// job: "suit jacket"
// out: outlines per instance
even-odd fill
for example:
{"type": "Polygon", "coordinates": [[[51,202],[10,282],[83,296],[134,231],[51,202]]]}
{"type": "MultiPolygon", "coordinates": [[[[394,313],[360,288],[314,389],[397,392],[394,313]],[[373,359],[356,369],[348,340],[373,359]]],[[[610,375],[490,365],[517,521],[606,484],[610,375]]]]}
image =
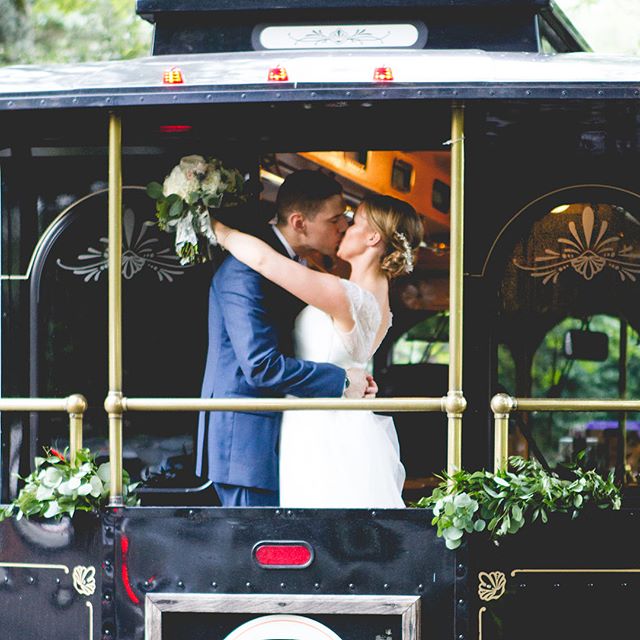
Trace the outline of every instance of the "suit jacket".
{"type": "MultiPolygon", "coordinates": [[[[343,369],[331,364],[304,361],[293,358],[292,332],[295,318],[304,305],[301,301],[229,255],[213,276],[209,294],[209,344],[201,398],[239,398],[282,397],[287,394],[303,397],[339,397],[343,392],[345,373],[343,369]]],[[[281,412],[202,412],[199,417],[196,465],[196,473],[218,483],[273,490],[278,490],[278,453],[281,412]]],[[[285,249],[271,230],[266,230],[263,239],[282,254],[287,255],[285,249]]]]}

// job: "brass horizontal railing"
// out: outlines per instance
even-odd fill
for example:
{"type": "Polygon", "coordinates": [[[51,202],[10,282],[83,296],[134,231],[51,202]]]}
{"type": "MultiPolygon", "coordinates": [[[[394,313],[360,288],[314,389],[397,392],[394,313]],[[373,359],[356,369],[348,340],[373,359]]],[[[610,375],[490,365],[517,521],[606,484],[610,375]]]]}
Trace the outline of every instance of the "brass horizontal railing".
{"type": "Polygon", "coordinates": [[[314,410],[367,410],[400,412],[439,411],[447,411],[448,397],[416,397],[394,398],[358,399],[328,398],[233,398],[212,398],[208,399],[196,398],[121,398],[122,411],[269,411],[314,410]]]}
{"type": "Polygon", "coordinates": [[[640,412],[640,400],[612,399],[571,399],[527,398],[516,398],[503,393],[494,395],[491,401],[491,408],[494,414],[495,428],[494,455],[494,467],[495,471],[506,469],[508,457],[508,422],[510,414],[516,411],[530,412],[535,411],[553,412],[560,411],[579,411],[583,412],[598,411],[625,412],[640,412]]]}
{"type": "Polygon", "coordinates": [[[75,456],[78,449],[82,448],[83,417],[88,405],[86,398],[80,394],[73,394],[65,398],[0,398],[0,411],[15,412],[66,412],[69,416],[69,445],[71,461],[75,461],[75,456]]]}

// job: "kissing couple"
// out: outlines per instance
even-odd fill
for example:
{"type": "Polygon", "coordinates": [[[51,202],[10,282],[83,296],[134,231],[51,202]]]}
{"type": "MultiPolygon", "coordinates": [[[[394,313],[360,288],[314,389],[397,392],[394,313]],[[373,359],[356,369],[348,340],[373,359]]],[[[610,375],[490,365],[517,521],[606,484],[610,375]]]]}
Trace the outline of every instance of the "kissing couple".
{"type": "MultiPolygon", "coordinates": [[[[389,280],[412,270],[416,251],[424,233],[420,217],[409,204],[388,196],[371,196],[358,206],[351,223],[346,216],[342,188],[336,180],[318,171],[301,170],[288,175],[277,193],[275,222],[258,238],[211,220],[218,243],[230,253],[213,277],[209,295],[209,344],[202,391],[203,398],[326,397],[373,398],[378,388],[364,369],[384,338],[392,322],[389,300],[389,280]],[[352,267],[349,280],[309,268],[305,260],[312,252],[343,259],[352,267]]],[[[202,412],[199,419],[195,473],[211,480],[223,506],[263,506],[357,508],[403,508],[404,469],[400,461],[398,441],[392,418],[367,411],[339,411],[231,412],[202,412]]]]}

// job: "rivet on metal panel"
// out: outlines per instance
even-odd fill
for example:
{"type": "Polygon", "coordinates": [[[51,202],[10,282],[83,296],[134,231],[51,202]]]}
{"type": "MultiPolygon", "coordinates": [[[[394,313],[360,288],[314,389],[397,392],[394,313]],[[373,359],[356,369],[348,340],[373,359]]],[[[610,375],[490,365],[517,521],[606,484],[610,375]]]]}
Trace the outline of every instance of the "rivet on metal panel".
{"type": "Polygon", "coordinates": [[[178,580],[177,584],[178,588],[183,589],[185,586],[184,582],[182,580],[178,580]]]}
{"type": "Polygon", "coordinates": [[[391,587],[390,586],[388,583],[385,583],[383,586],[384,589],[387,590],[391,587]]]}
{"type": "Polygon", "coordinates": [[[55,583],[59,585],[61,582],[60,578],[56,578],[55,581],[55,583]]]}
{"type": "Polygon", "coordinates": [[[282,582],[281,584],[280,582],[280,587],[282,590],[286,589],[286,583],[282,582]]]}
{"type": "Polygon", "coordinates": [[[421,592],[424,590],[424,586],[422,583],[418,585],[417,588],[418,591],[421,592]]]}
{"type": "Polygon", "coordinates": [[[252,587],[252,586],[251,582],[246,582],[245,586],[246,586],[247,589],[251,589],[252,587]]]}
{"type": "Polygon", "coordinates": [[[317,582],[313,584],[314,588],[314,589],[318,590],[320,588],[320,584],[317,582]]]}
{"type": "Polygon", "coordinates": [[[465,602],[464,599],[460,598],[457,603],[460,607],[464,606],[465,602]]]}
{"type": "Polygon", "coordinates": [[[292,510],[287,510],[287,515],[290,516],[293,514],[292,510]]]}
{"type": "Polygon", "coordinates": [[[278,509],[276,509],[275,514],[277,516],[281,514],[281,511],[278,509]]]}
{"type": "Polygon", "coordinates": [[[346,95],[347,97],[351,96],[351,91],[346,91],[346,95]]]}
{"type": "Polygon", "coordinates": [[[216,589],[218,585],[217,582],[213,581],[211,583],[211,587],[214,589],[216,589]]]}
{"type": "Polygon", "coordinates": [[[349,587],[350,591],[351,590],[355,589],[355,585],[353,583],[349,583],[348,587],[349,587]]]}
{"type": "Polygon", "coordinates": [[[566,90],[562,90],[561,93],[562,96],[567,96],[567,92],[566,90]]]}
{"type": "Polygon", "coordinates": [[[34,584],[35,582],[35,578],[32,576],[28,576],[27,581],[28,584],[34,584]]]}
{"type": "Polygon", "coordinates": [[[602,90],[598,90],[597,94],[600,96],[603,96],[604,95],[604,91],[602,90]]]}
{"type": "Polygon", "coordinates": [[[377,514],[375,510],[371,511],[371,517],[376,517],[377,514]]]}
{"type": "Polygon", "coordinates": [[[241,95],[241,99],[246,99],[246,93],[242,93],[241,95]]]}

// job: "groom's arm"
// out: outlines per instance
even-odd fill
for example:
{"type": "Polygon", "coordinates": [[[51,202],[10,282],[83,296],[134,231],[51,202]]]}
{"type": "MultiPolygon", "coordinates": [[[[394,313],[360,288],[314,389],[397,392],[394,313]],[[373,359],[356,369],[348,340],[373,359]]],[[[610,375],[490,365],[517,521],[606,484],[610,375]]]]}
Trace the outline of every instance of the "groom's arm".
{"type": "Polygon", "coordinates": [[[228,335],[245,377],[250,384],[258,388],[270,390],[277,393],[290,394],[301,397],[341,397],[345,383],[345,370],[332,364],[300,360],[283,355],[279,350],[277,333],[266,314],[262,277],[257,273],[231,257],[226,261],[222,271],[214,280],[214,292],[218,297],[228,335]]]}

